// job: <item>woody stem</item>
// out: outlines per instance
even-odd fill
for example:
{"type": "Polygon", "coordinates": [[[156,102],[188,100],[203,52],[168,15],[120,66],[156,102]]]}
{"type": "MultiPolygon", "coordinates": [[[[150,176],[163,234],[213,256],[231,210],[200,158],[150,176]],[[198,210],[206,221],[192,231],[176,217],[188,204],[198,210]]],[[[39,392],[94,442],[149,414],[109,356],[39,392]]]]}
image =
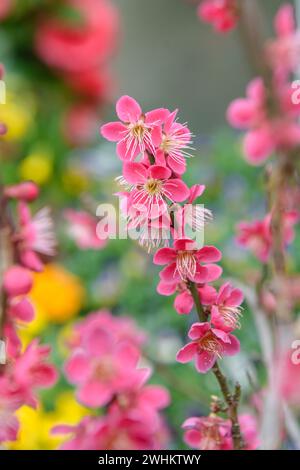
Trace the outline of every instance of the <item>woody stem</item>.
{"type": "MultiPolygon", "coordinates": [[[[226,376],[222,372],[217,362],[216,362],[212,369],[213,372],[218,382],[224,399],[228,407],[227,413],[232,425],[231,429],[231,433],[234,447],[235,450],[240,450],[244,448],[244,443],[239,424],[238,417],[238,407],[240,399],[241,389],[240,385],[237,383],[235,387],[234,393],[231,393],[226,376]]],[[[197,314],[201,323],[207,320],[203,307],[200,300],[196,284],[193,282],[189,282],[189,289],[192,295],[196,308],[197,314]]]]}

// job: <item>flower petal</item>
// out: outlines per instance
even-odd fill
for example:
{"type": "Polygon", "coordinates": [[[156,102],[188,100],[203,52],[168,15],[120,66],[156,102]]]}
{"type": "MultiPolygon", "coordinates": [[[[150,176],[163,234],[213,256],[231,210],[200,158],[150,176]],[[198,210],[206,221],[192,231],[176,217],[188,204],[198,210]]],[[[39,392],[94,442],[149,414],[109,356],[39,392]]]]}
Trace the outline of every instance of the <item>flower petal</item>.
{"type": "Polygon", "coordinates": [[[125,125],[120,122],[111,122],[102,126],[100,130],[101,135],[106,139],[113,142],[119,141],[124,138],[124,133],[125,133],[127,129],[125,125]]]}
{"type": "Polygon", "coordinates": [[[141,116],[142,112],[141,108],[138,102],[130,96],[124,95],[117,102],[116,107],[116,111],[119,118],[121,120],[124,122],[128,122],[132,123],[138,121],[141,116]]]}

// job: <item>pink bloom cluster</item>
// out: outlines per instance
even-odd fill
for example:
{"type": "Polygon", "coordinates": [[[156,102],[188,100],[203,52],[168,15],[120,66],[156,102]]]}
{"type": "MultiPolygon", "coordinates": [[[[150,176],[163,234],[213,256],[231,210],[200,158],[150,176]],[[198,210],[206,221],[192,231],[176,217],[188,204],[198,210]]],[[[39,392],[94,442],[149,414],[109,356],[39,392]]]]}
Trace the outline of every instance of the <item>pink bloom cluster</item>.
{"type": "Polygon", "coordinates": [[[167,433],[159,412],[169,404],[169,394],[163,387],[146,384],[152,372],[149,368],[138,367],[141,356],[141,347],[145,340],[145,334],[138,330],[135,325],[130,319],[113,317],[108,311],[100,311],[91,314],[74,326],[73,334],[69,342],[70,356],[65,365],[65,373],[68,380],[77,387],[77,397],[80,402],[91,408],[107,407],[106,415],[99,417],[85,417],[76,427],[58,426],[53,431],[72,435],[71,439],[63,445],[63,449],[87,449],[91,450],[112,449],[124,450],[133,449],[155,449],[162,448],[166,443],[167,433]]]}
{"type": "Polygon", "coordinates": [[[36,393],[40,388],[51,387],[57,381],[57,373],[54,367],[48,363],[50,347],[39,345],[38,340],[33,340],[24,352],[17,332],[18,326],[32,321],[34,314],[34,309],[28,297],[33,282],[32,271],[39,271],[43,269],[43,256],[49,256],[54,254],[55,240],[52,229],[52,223],[47,210],[42,210],[32,217],[29,208],[28,203],[36,199],[38,195],[38,189],[34,183],[26,182],[16,185],[4,187],[2,195],[1,221],[3,233],[7,234],[6,244],[7,258],[4,262],[6,267],[3,276],[2,295],[5,300],[4,310],[2,314],[0,341],[1,350],[0,365],[0,442],[16,439],[18,428],[18,422],[13,413],[24,404],[33,407],[37,405],[36,393]],[[16,217],[13,223],[7,209],[11,199],[17,199],[16,217]]]}
{"type": "Polygon", "coordinates": [[[55,68],[76,91],[91,98],[102,99],[106,94],[109,81],[107,69],[107,60],[115,49],[118,26],[118,13],[109,0],[65,0],[65,6],[78,15],[78,19],[70,22],[58,17],[45,17],[38,22],[35,38],[35,47],[38,55],[49,66],[55,68]]]}
{"type": "MultiPolygon", "coordinates": [[[[123,174],[120,181],[127,186],[127,190],[118,194],[121,199],[121,208],[128,218],[128,225],[137,227],[146,220],[146,226],[154,227],[155,238],[170,222],[170,227],[168,245],[173,239],[173,246],[168,246],[158,249],[154,256],[154,264],[165,266],[160,273],[158,292],[163,295],[171,295],[176,292],[175,308],[179,314],[190,314],[195,302],[198,310],[200,305],[205,321],[193,324],[189,332],[190,342],[177,353],[177,360],[183,364],[194,359],[197,371],[203,374],[213,367],[217,359],[238,353],[240,346],[239,342],[232,332],[240,326],[241,307],[243,296],[240,290],[234,288],[228,283],[223,284],[218,291],[210,284],[221,276],[222,270],[218,264],[222,256],[220,251],[214,246],[198,246],[197,242],[186,235],[186,229],[193,224],[198,232],[210,216],[210,212],[206,210],[186,211],[184,201],[191,205],[206,188],[202,185],[196,185],[189,189],[181,178],[186,168],[186,149],[190,148],[191,134],[186,125],[179,124],[175,119],[177,113],[161,108],[143,114],[139,104],[130,96],[122,96],[117,103],[117,115],[121,121],[105,124],[101,129],[101,134],[107,139],[117,143],[117,155],[123,162],[123,174]],[[177,209],[175,213],[171,211],[175,205],[177,209]]],[[[126,382],[123,378],[124,366],[120,372],[115,365],[114,380],[118,380],[118,389],[126,388],[126,382]]],[[[109,379],[109,393],[105,390],[103,404],[112,399],[113,382],[109,379]]],[[[115,364],[115,360],[111,356],[118,355],[118,346],[111,343],[110,364],[115,364]]],[[[86,402],[85,383],[80,385],[79,393],[86,402]]],[[[157,240],[151,245],[158,246],[157,240]]],[[[144,242],[145,233],[141,233],[144,242]]],[[[83,368],[87,370],[85,361],[83,368]]]]}
{"type": "Polygon", "coordinates": [[[76,244],[79,248],[83,250],[88,249],[101,249],[105,247],[107,243],[107,239],[101,238],[97,235],[97,226],[98,220],[93,216],[87,212],[83,211],[78,211],[71,209],[65,210],[64,216],[68,223],[68,227],[67,231],[70,237],[76,244]]]}
{"type": "Polygon", "coordinates": [[[238,98],[231,103],[227,112],[227,118],[230,124],[235,128],[248,131],[244,138],[243,147],[246,158],[253,165],[261,165],[275,152],[290,152],[299,146],[300,140],[300,130],[299,119],[300,111],[299,102],[294,103],[292,99],[293,91],[290,75],[295,69],[299,48],[299,35],[295,31],[292,5],[284,5],[279,11],[275,19],[275,28],[279,37],[268,45],[266,52],[270,65],[270,83],[267,88],[262,78],[257,78],[251,81],[247,88],[246,98],[238,98]]]}
{"type": "MultiPolygon", "coordinates": [[[[271,227],[272,215],[270,212],[261,220],[255,220],[251,222],[240,222],[237,227],[237,240],[240,245],[248,249],[258,258],[260,262],[265,263],[269,262],[273,244],[273,236],[271,227]]],[[[295,237],[294,226],[300,221],[300,215],[298,211],[294,210],[283,213],[283,237],[284,245],[286,246],[292,243],[295,237]]]]}
{"type": "MultiPolygon", "coordinates": [[[[201,450],[234,450],[231,434],[231,422],[220,417],[213,413],[209,416],[200,418],[194,417],[187,419],[183,424],[183,429],[185,430],[184,439],[185,441],[190,447],[201,450]]],[[[256,450],[259,444],[256,419],[252,416],[247,414],[243,414],[238,418],[245,443],[245,450],[256,450]]]]}
{"type": "Polygon", "coordinates": [[[198,17],[205,22],[210,23],[217,32],[225,33],[231,30],[235,27],[238,20],[239,15],[238,10],[238,4],[237,0],[202,0],[198,8],[198,17]]]}

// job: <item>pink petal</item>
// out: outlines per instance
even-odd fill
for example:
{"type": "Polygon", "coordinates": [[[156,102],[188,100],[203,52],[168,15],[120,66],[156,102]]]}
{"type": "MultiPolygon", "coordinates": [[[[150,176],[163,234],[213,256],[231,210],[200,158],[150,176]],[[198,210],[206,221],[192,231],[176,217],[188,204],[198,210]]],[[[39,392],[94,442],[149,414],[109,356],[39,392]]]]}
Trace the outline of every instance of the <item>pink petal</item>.
{"type": "Polygon", "coordinates": [[[12,297],[22,295],[26,295],[31,289],[33,282],[32,277],[29,271],[21,266],[15,265],[10,268],[5,272],[4,277],[3,286],[7,294],[12,297]]]}
{"type": "Polygon", "coordinates": [[[274,150],[274,138],[268,130],[262,128],[247,133],[246,137],[245,135],[243,146],[246,157],[249,162],[254,165],[260,165],[271,155],[274,150]]]}
{"type": "Polygon", "coordinates": [[[157,291],[160,295],[169,296],[174,294],[176,290],[176,283],[168,283],[161,280],[160,281],[157,287],[157,291]]]}
{"type": "Polygon", "coordinates": [[[294,33],[296,28],[295,24],[294,9],[291,4],[283,4],[279,9],[276,15],[274,23],[274,27],[278,36],[283,37],[291,35],[294,33]]]}
{"type": "Polygon", "coordinates": [[[232,356],[240,352],[240,343],[238,339],[234,336],[233,335],[229,335],[230,341],[230,343],[225,343],[223,346],[223,355],[226,356],[232,356]]]}
{"type": "Polygon", "coordinates": [[[194,303],[192,296],[189,292],[185,291],[177,295],[174,302],[174,307],[178,314],[189,314],[191,311],[193,307],[194,303]]]}
{"type": "Polygon", "coordinates": [[[187,251],[194,250],[196,249],[196,245],[195,241],[188,238],[183,238],[175,240],[174,245],[174,249],[177,251],[187,251]]]}
{"type": "Polygon", "coordinates": [[[197,340],[203,337],[210,329],[211,328],[209,323],[208,322],[205,322],[201,323],[194,323],[190,329],[188,334],[189,338],[193,340],[197,340]]]}
{"type": "Polygon", "coordinates": [[[112,392],[109,386],[106,385],[94,380],[95,381],[90,381],[83,385],[83,387],[79,390],[77,395],[80,402],[87,406],[94,407],[100,407],[104,406],[111,400],[112,396],[112,392]]]}
{"type": "Polygon", "coordinates": [[[228,298],[226,302],[226,304],[227,304],[234,307],[241,305],[244,299],[244,296],[242,291],[238,289],[233,289],[228,298]]]}
{"type": "Polygon", "coordinates": [[[249,99],[237,99],[232,102],[228,108],[227,113],[227,119],[230,124],[234,127],[240,129],[246,129],[252,126],[255,121],[257,112],[257,104],[249,99]]]}
{"type": "Polygon", "coordinates": [[[197,343],[191,342],[193,343],[189,343],[186,345],[181,349],[179,351],[176,356],[176,360],[181,363],[186,363],[192,360],[195,355],[197,351],[198,347],[197,343]]]}
{"type": "Polygon", "coordinates": [[[158,108],[146,113],[145,114],[145,122],[148,124],[162,124],[165,120],[167,117],[169,112],[167,109],[163,108],[158,108]]]}
{"type": "Polygon", "coordinates": [[[26,298],[23,298],[9,308],[9,315],[12,315],[13,317],[25,322],[30,322],[33,320],[34,316],[34,309],[31,302],[26,298]]]}
{"type": "Polygon", "coordinates": [[[83,346],[87,353],[92,356],[96,357],[100,357],[111,350],[113,342],[113,337],[105,330],[100,325],[92,330],[86,332],[83,339],[83,346]]]}
{"type": "Polygon", "coordinates": [[[230,336],[224,331],[220,329],[214,328],[212,328],[212,331],[216,337],[220,339],[223,342],[227,344],[230,344],[230,336]]]}
{"type": "Polygon", "coordinates": [[[117,102],[116,107],[116,111],[118,116],[121,121],[133,123],[139,120],[141,116],[142,112],[141,108],[137,101],[131,97],[130,97],[126,95],[120,98],[117,102]]]}
{"type": "Polygon", "coordinates": [[[217,357],[215,354],[206,351],[202,351],[201,353],[197,355],[195,360],[195,364],[197,371],[201,373],[205,373],[212,368],[216,361],[217,357]]]}
{"type": "Polygon", "coordinates": [[[220,261],[222,257],[220,250],[213,246],[205,246],[199,250],[197,254],[197,259],[202,262],[208,263],[212,263],[220,261]]]}
{"type": "Polygon", "coordinates": [[[116,355],[116,361],[123,364],[127,368],[135,368],[140,358],[140,353],[137,347],[136,347],[130,343],[124,342],[125,343],[119,345],[116,355]]]}
{"type": "MultiPolygon", "coordinates": [[[[160,126],[155,126],[152,131],[151,134],[151,138],[153,145],[157,148],[159,147],[162,141],[162,130],[160,126]]],[[[163,153],[162,151],[159,152],[163,153]]]]}
{"type": "Polygon", "coordinates": [[[66,363],[64,369],[65,369],[65,373],[68,379],[72,383],[79,384],[85,382],[89,375],[91,370],[90,363],[85,353],[84,352],[76,351],[66,363]]]}
{"type": "Polygon", "coordinates": [[[212,282],[218,279],[222,274],[223,270],[220,266],[213,264],[206,264],[205,267],[207,271],[206,280],[206,282],[212,282]]]}
{"type": "Polygon", "coordinates": [[[33,251],[31,250],[28,250],[21,252],[20,257],[23,265],[32,270],[36,272],[42,272],[44,268],[44,265],[37,254],[33,251]]]}
{"type": "Polygon", "coordinates": [[[116,151],[119,158],[123,161],[132,161],[138,156],[141,151],[140,147],[141,146],[137,145],[134,151],[133,150],[133,146],[134,144],[132,143],[131,147],[127,148],[127,140],[123,140],[119,142],[118,143],[116,147],[116,151]]]}
{"type": "Polygon", "coordinates": [[[153,259],[153,263],[157,265],[163,265],[168,264],[174,261],[176,257],[176,253],[174,249],[166,247],[167,248],[162,248],[158,250],[155,254],[153,259]]]}
{"type": "Polygon", "coordinates": [[[201,444],[202,435],[199,430],[195,429],[188,429],[184,434],[184,440],[186,444],[192,448],[200,449],[199,448],[200,442],[201,444]]]}
{"type": "Polygon", "coordinates": [[[177,281],[178,283],[181,279],[180,276],[177,270],[176,263],[171,263],[171,264],[167,266],[160,272],[160,276],[163,281],[170,283],[177,281]]]}
{"type": "Polygon", "coordinates": [[[140,400],[142,400],[148,406],[150,406],[156,409],[160,409],[164,408],[169,405],[170,401],[170,396],[168,392],[164,387],[160,386],[152,385],[147,385],[140,393],[140,400]]]}
{"type": "Polygon", "coordinates": [[[106,139],[113,142],[119,141],[124,138],[124,133],[125,133],[127,129],[125,125],[119,122],[111,122],[102,126],[100,130],[102,136],[106,139]]]}
{"type": "Polygon", "coordinates": [[[196,199],[202,195],[205,190],[205,185],[195,184],[197,185],[193,185],[190,189],[190,193],[188,201],[189,204],[193,203],[196,199]]]}
{"type": "Polygon", "coordinates": [[[167,181],[166,181],[163,186],[164,193],[168,199],[169,199],[174,202],[182,202],[188,198],[189,194],[189,190],[185,183],[182,180],[178,179],[171,179],[167,181]]]}
{"type": "Polygon", "coordinates": [[[128,162],[123,164],[123,175],[126,181],[131,184],[140,184],[144,183],[147,179],[147,170],[145,166],[143,164],[135,162],[128,162]]]}
{"type": "Polygon", "coordinates": [[[168,179],[171,175],[171,171],[166,167],[158,165],[154,165],[149,168],[149,176],[154,179],[163,180],[168,179]]]}
{"type": "Polygon", "coordinates": [[[167,160],[169,166],[173,172],[177,175],[182,175],[185,173],[186,169],[186,161],[184,157],[180,157],[179,154],[176,159],[176,160],[168,155],[167,160]]]}

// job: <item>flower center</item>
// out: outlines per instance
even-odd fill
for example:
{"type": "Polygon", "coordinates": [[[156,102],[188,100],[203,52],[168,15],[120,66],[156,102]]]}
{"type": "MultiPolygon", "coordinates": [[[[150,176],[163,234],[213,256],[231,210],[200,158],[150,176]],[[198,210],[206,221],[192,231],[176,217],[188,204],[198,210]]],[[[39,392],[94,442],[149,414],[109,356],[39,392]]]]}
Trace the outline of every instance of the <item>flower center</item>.
{"type": "Polygon", "coordinates": [[[210,331],[208,331],[198,342],[199,348],[208,352],[211,353],[216,354],[220,359],[222,356],[222,346],[218,338],[210,331]]]}
{"type": "Polygon", "coordinates": [[[226,325],[231,328],[240,328],[241,326],[239,320],[239,319],[242,315],[242,308],[237,306],[238,307],[228,306],[221,306],[219,309],[220,312],[226,325]]]}
{"type": "Polygon", "coordinates": [[[162,181],[160,180],[154,179],[150,179],[145,183],[144,187],[150,196],[157,195],[161,192],[162,186],[162,181]]]}
{"type": "Polygon", "coordinates": [[[196,259],[193,251],[179,251],[177,255],[176,265],[179,274],[183,281],[184,280],[191,279],[195,276],[197,264],[196,266],[196,259]]]}
{"type": "Polygon", "coordinates": [[[141,143],[142,142],[146,131],[144,123],[142,120],[137,121],[139,122],[133,124],[129,126],[130,130],[131,133],[134,138],[135,139],[139,142],[141,143]]]}

